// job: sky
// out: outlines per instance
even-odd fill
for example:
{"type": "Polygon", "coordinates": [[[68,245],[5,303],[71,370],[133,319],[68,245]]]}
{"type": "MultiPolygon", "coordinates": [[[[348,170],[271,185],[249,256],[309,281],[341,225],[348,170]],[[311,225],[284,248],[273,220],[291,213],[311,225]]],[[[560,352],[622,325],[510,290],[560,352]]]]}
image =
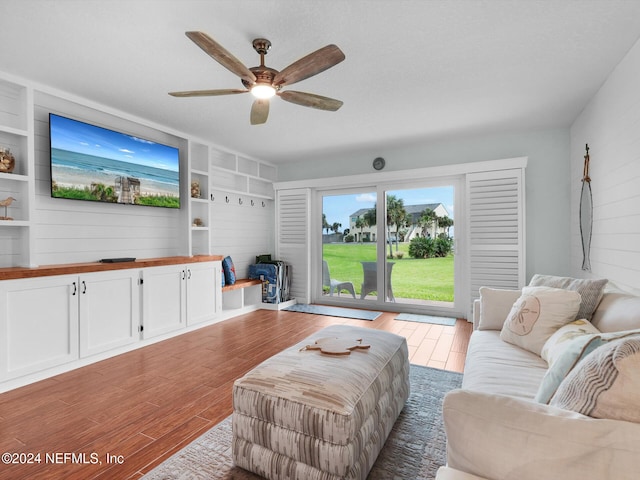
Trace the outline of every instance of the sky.
{"type": "MultiPolygon", "coordinates": [[[[371,192],[347,195],[336,195],[324,196],[323,201],[323,212],[326,216],[327,221],[330,225],[337,222],[342,224],[341,233],[345,228],[349,228],[349,216],[353,213],[362,208],[373,208],[376,202],[376,191],[371,192]]],[[[402,190],[391,190],[386,193],[392,194],[399,198],[403,199],[405,206],[410,205],[437,203],[442,203],[448,211],[450,218],[453,218],[454,206],[454,190],[452,186],[450,187],[444,187],[402,190]]]]}
{"type": "Polygon", "coordinates": [[[52,114],[50,118],[51,132],[51,147],[55,148],[100,157],[174,171],[179,171],[179,152],[177,148],[164,145],[129,135],[52,114]]]}

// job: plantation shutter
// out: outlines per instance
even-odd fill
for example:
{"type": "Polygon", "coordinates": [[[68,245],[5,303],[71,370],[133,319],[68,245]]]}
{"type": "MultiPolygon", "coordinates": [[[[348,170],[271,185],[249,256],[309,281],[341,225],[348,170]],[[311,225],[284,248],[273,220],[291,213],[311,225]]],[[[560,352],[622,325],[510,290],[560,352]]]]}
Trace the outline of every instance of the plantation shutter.
{"type": "Polygon", "coordinates": [[[291,267],[291,295],[297,299],[299,303],[310,303],[310,297],[310,201],[310,189],[304,189],[277,190],[276,195],[276,259],[287,262],[291,267]]]}
{"type": "Polygon", "coordinates": [[[525,283],[525,248],[524,169],[510,169],[467,174],[466,180],[469,203],[468,214],[469,242],[469,289],[471,297],[470,309],[474,299],[479,298],[479,287],[484,286],[502,289],[520,289],[525,283]]]}

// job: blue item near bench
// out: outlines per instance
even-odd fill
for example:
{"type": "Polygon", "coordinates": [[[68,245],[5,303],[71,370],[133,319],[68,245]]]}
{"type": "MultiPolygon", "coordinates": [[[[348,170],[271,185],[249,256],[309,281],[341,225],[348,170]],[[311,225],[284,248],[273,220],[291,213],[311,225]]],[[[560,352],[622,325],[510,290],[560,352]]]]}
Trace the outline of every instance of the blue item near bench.
{"type": "MultiPolygon", "coordinates": [[[[222,265],[224,272],[224,277],[225,277],[224,281],[228,285],[233,285],[236,280],[236,274],[234,265],[232,260],[230,256],[226,256],[222,261],[222,265]]],[[[224,287],[224,282],[223,284],[224,287]]]]}

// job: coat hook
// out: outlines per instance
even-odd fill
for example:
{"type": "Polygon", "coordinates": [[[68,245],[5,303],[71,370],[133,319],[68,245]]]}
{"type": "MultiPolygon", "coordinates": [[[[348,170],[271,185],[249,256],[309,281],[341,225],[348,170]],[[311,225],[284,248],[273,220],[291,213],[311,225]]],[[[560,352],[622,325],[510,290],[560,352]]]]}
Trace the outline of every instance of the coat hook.
{"type": "Polygon", "coordinates": [[[214,195],[212,194],[210,196],[211,198],[212,203],[215,199],[214,195]]]}
{"type": "Polygon", "coordinates": [[[251,199],[251,206],[254,206],[254,201],[255,200],[251,199]]]}
{"type": "Polygon", "coordinates": [[[243,202],[242,198],[239,198],[238,201],[239,201],[239,205],[242,205],[243,203],[243,202]]]}
{"type": "Polygon", "coordinates": [[[265,207],[266,206],[264,201],[262,201],[262,207],[265,207]]]}
{"type": "Polygon", "coordinates": [[[225,198],[226,203],[229,203],[229,198],[227,195],[225,198]]]}

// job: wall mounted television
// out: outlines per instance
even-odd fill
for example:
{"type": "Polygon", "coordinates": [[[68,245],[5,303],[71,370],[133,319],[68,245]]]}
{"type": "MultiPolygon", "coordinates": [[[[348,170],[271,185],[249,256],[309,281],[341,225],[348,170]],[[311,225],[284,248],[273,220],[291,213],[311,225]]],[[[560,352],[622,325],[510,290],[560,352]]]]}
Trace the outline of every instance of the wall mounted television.
{"type": "Polygon", "coordinates": [[[131,135],[50,113],[49,117],[51,181],[51,197],[84,200],[110,203],[142,205],[172,208],[180,208],[179,149],[131,135]]]}

